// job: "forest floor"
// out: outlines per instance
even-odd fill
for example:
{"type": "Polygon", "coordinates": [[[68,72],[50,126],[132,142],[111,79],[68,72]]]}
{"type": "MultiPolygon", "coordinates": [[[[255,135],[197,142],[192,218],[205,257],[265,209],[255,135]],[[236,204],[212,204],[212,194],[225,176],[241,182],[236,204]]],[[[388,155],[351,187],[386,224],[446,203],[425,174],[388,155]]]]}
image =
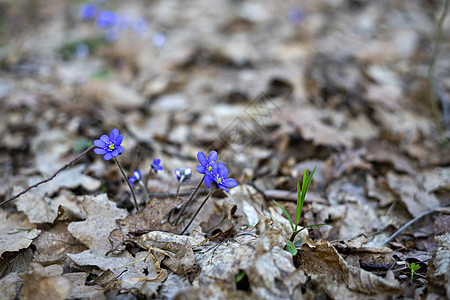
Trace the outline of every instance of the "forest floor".
{"type": "Polygon", "coordinates": [[[442,299],[450,297],[450,145],[450,18],[443,20],[440,54],[434,55],[438,21],[444,10],[444,1],[413,0],[407,1],[320,0],[316,1],[227,1],[223,0],[167,1],[101,1],[91,2],[47,0],[0,1],[0,203],[0,252],[0,299],[178,299],[442,299]],[[196,171],[198,151],[208,154],[214,149],[239,186],[214,193],[184,234],[180,234],[209,191],[203,183],[194,201],[184,212],[178,225],[171,222],[203,177],[196,171]],[[117,157],[129,178],[139,169],[151,200],[146,201],[144,189],[136,185],[135,191],[140,211],[136,211],[130,191],[116,164],[90,151],[50,180],[9,202],[9,198],[52,175],[114,128],[120,129],[124,151],[117,157]],[[296,212],[297,186],[305,170],[317,167],[305,201],[299,225],[327,224],[308,228],[297,236],[296,255],[284,250],[293,230],[275,200],[294,218],[296,212]],[[182,184],[178,197],[175,169],[192,167],[192,179],[182,184]],[[149,174],[154,157],[160,159],[163,170],[149,174]],[[393,234],[413,219],[397,236],[393,234]],[[412,264],[420,266],[412,276],[412,264]],[[432,60],[437,61],[429,73],[432,60]]]}

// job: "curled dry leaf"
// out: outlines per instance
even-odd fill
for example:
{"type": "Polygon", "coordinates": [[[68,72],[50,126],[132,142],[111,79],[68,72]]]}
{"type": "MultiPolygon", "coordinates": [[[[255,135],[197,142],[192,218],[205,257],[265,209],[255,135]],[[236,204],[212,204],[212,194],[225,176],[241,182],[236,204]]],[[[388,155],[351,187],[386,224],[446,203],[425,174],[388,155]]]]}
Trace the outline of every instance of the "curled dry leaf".
{"type": "Polygon", "coordinates": [[[196,262],[193,250],[189,243],[186,243],[185,247],[183,248],[172,257],[163,261],[163,264],[169,268],[172,271],[177,274],[185,274],[195,268],[195,262],[196,262]]]}
{"type": "Polygon", "coordinates": [[[73,222],[69,224],[68,229],[70,233],[88,247],[90,250],[105,253],[110,250],[111,246],[108,240],[110,232],[117,228],[116,219],[122,219],[128,215],[126,210],[117,208],[114,202],[109,201],[106,194],[96,196],[86,196],[82,204],[83,209],[86,213],[87,217],[85,221],[77,222],[73,222]]]}
{"type": "Polygon", "coordinates": [[[392,172],[388,172],[387,176],[387,180],[390,188],[396,192],[400,197],[403,203],[406,207],[411,215],[415,217],[431,209],[437,208],[440,204],[440,202],[433,194],[426,192],[421,188],[421,184],[412,178],[406,175],[398,175],[392,172]]]}
{"type": "Polygon", "coordinates": [[[33,239],[39,235],[41,231],[36,229],[36,226],[28,221],[28,218],[22,219],[20,215],[16,213],[7,218],[7,212],[4,210],[0,210],[0,222],[2,225],[0,228],[0,256],[7,251],[14,252],[28,247],[32,243],[33,239]]]}
{"type": "Polygon", "coordinates": [[[326,283],[324,283],[326,292],[329,297],[344,299],[351,297],[361,297],[364,295],[375,295],[379,296],[388,295],[396,295],[402,292],[396,280],[387,279],[379,277],[371,273],[359,268],[349,266],[332,245],[327,241],[319,240],[312,245],[303,244],[301,250],[298,255],[300,256],[300,267],[304,270],[306,274],[314,277],[318,280],[325,279],[326,283]]]}
{"type": "Polygon", "coordinates": [[[67,298],[70,292],[71,286],[71,281],[68,279],[60,275],[56,276],[46,276],[45,270],[43,266],[37,263],[30,263],[33,271],[30,273],[21,275],[24,285],[22,291],[21,299],[27,300],[28,299],[53,299],[57,300],[59,299],[63,300],[67,298]]]}
{"type": "Polygon", "coordinates": [[[180,199],[176,199],[171,197],[165,198],[152,198],[146,205],[144,209],[138,212],[132,216],[128,216],[124,219],[118,221],[121,227],[125,229],[129,232],[134,232],[142,230],[145,231],[177,231],[177,232],[181,230],[181,225],[174,228],[168,221],[163,224],[161,222],[167,214],[178,205],[180,204],[180,199]]]}

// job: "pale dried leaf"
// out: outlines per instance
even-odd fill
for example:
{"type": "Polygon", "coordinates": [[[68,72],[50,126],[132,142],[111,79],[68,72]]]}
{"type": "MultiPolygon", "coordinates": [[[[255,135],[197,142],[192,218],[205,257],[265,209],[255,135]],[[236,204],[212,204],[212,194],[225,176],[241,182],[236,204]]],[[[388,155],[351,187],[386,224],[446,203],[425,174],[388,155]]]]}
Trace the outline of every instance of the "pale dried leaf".
{"type": "Polygon", "coordinates": [[[22,249],[26,248],[32,243],[33,239],[39,235],[41,231],[36,229],[36,226],[28,221],[28,218],[22,219],[20,215],[16,213],[7,218],[7,212],[4,210],[0,210],[0,222],[2,225],[0,229],[0,256],[7,251],[13,252],[22,249]]]}
{"type": "Polygon", "coordinates": [[[110,250],[111,246],[108,239],[110,232],[117,228],[116,219],[122,219],[128,215],[126,210],[117,208],[114,202],[108,200],[106,194],[102,194],[94,197],[90,196],[86,196],[82,204],[83,209],[86,213],[87,217],[85,221],[77,222],[73,222],[69,224],[68,229],[71,234],[93,251],[104,253],[110,250]]]}
{"type": "Polygon", "coordinates": [[[9,274],[0,280],[0,294],[3,300],[12,300],[17,299],[17,298],[19,291],[23,284],[23,280],[22,279],[18,274],[14,272],[9,274]]]}
{"type": "Polygon", "coordinates": [[[75,273],[69,273],[62,275],[73,283],[68,296],[68,299],[74,299],[78,298],[85,299],[97,299],[101,300],[106,299],[101,286],[97,285],[90,286],[86,285],[86,279],[88,274],[83,272],[79,272],[75,273]]]}
{"type": "Polygon", "coordinates": [[[67,230],[67,224],[63,223],[58,223],[57,225],[49,230],[42,233],[32,244],[36,246],[35,261],[45,265],[57,263],[63,263],[66,259],[66,253],[77,253],[86,250],[86,246],[78,242],[67,230]]]}

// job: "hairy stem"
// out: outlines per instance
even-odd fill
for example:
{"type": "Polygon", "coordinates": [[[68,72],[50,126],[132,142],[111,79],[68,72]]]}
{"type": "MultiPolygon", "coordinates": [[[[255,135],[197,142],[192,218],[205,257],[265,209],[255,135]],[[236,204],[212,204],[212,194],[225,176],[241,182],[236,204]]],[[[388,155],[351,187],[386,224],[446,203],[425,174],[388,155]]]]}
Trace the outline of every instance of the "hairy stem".
{"type": "MultiPolygon", "coordinates": [[[[182,215],[187,207],[191,203],[203,182],[205,177],[205,174],[203,177],[192,194],[190,196],[188,200],[184,206],[183,207],[181,211],[178,216],[173,225],[176,226],[178,223],[182,215]]],[[[178,193],[177,194],[178,196],[178,193]]]]}
{"type": "Polygon", "coordinates": [[[214,192],[216,190],[211,190],[208,195],[207,195],[205,199],[197,210],[196,212],[189,222],[185,228],[180,234],[182,235],[187,230],[194,220],[202,208],[210,197],[214,192]]]}
{"type": "Polygon", "coordinates": [[[114,157],[114,159],[120,170],[126,182],[127,183],[132,195],[137,212],[139,210],[135,194],[133,189],[120,163],[116,157],[114,157]]]}

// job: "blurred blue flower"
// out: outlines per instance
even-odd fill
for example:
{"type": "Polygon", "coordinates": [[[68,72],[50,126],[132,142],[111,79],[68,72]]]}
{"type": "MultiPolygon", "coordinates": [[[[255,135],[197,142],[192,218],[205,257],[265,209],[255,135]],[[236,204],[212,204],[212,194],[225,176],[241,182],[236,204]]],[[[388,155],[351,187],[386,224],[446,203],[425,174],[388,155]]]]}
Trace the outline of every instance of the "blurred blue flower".
{"type": "Polygon", "coordinates": [[[152,168],[156,173],[159,170],[163,170],[163,167],[159,164],[161,163],[161,159],[157,159],[155,157],[152,164],[152,168]]]}
{"type": "Polygon", "coordinates": [[[143,35],[147,29],[147,22],[145,19],[141,18],[132,23],[134,24],[132,26],[132,27],[134,31],[137,35],[143,35]]]}
{"type": "Polygon", "coordinates": [[[109,137],[106,135],[102,135],[99,139],[95,140],[93,144],[97,147],[94,151],[96,154],[103,155],[105,160],[109,160],[112,158],[117,156],[124,151],[124,147],[120,146],[123,140],[123,136],[119,134],[119,130],[115,128],[112,129],[109,137]]]}
{"type": "Polygon", "coordinates": [[[231,178],[227,178],[229,172],[225,165],[225,164],[218,162],[220,163],[213,163],[215,162],[211,163],[211,169],[210,173],[207,173],[205,177],[205,184],[209,189],[212,182],[215,182],[218,186],[220,188],[226,192],[228,193],[229,192],[228,188],[236,187],[237,183],[235,179],[231,178]]]}
{"type": "Polygon", "coordinates": [[[88,56],[90,51],[88,46],[86,44],[82,43],[81,43],[77,45],[75,49],[75,53],[76,57],[80,58],[84,58],[84,57],[88,56]]]}
{"type": "Polygon", "coordinates": [[[174,172],[177,178],[177,181],[186,182],[187,182],[190,180],[192,173],[192,169],[188,167],[184,168],[178,169],[177,168],[174,172]]]}
{"type": "Polygon", "coordinates": [[[132,187],[134,187],[134,182],[136,181],[140,181],[142,178],[141,170],[138,170],[133,172],[133,176],[128,179],[130,184],[131,184],[132,187]]]}
{"type": "Polygon", "coordinates": [[[108,28],[113,26],[117,23],[118,19],[118,17],[116,13],[112,11],[104,10],[105,11],[101,11],[98,15],[96,22],[98,28],[108,28]]]}
{"type": "Polygon", "coordinates": [[[301,24],[304,20],[305,18],[303,10],[299,7],[296,7],[288,11],[288,17],[291,23],[297,25],[301,24]]]}
{"type": "Polygon", "coordinates": [[[86,21],[95,18],[98,9],[96,5],[91,3],[83,3],[79,8],[79,18],[84,21],[86,21]]]}
{"type": "Polygon", "coordinates": [[[205,155],[202,151],[197,152],[197,157],[200,164],[196,166],[196,170],[201,174],[205,174],[205,175],[212,170],[212,168],[211,164],[217,161],[218,156],[217,152],[213,150],[209,154],[207,159],[205,155]]]}
{"type": "Polygon", "coordinates": [[[166,36],[162,33],[158,32],[154,34],[153,33],[152,40],[153,45],[159,49],[163,48],[165,46],[166,42],[166,36]]]}

